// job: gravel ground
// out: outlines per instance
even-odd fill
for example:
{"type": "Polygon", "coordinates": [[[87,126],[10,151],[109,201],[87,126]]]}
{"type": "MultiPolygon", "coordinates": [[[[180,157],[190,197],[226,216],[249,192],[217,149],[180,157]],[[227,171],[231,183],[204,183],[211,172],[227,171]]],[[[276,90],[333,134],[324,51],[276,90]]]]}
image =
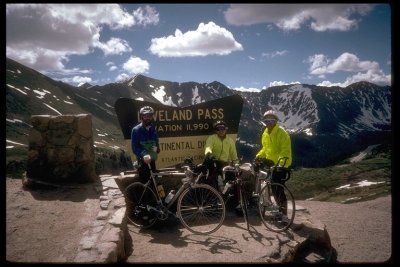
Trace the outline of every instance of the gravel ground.
{"type": "Polygon", "coordinates": [[[309,201],[297,201],[296,204],[303,206],[309,210],[312,216],[325,224],[330,237],[332,245],[337,250],[337,261],[340,263],[370,263],[385,262],[389,260],[392,254],[392,200],[391,196],[385,196],[373,200],[349,204],[343,204],[331,202],[309,201]]]}

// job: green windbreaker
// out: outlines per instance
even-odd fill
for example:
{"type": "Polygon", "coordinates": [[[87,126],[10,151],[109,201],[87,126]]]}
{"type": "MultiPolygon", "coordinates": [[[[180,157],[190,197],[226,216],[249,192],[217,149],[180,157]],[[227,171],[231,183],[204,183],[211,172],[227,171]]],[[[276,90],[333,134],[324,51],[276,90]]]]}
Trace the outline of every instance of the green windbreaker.
{"type": "MultiPolygon", "coordinates": [[[[284,157],[288,157],[288,160],[286,162],[285,167],[289,167],[292,163],[291,140],[289,135],[282,127],[277,124],[273,129],[271,133],[268,133],[268,127],[264,131],[261,140],[262,148],[256,155],[256,157],[264,158],[272,160],[276,164],[279,158],[284,157]]],[[[282,165],[283,161],[280,162],[282,165]]]]}
{"type": "Polygon", "coordinates": [[[233,161],[237,161],[238,159],[237,152],[234,140],[231,138],[227,136],[222,140],[219,138],[217,134],[213,134],[207,138],[205,146],[205,155],[209,152],[214,156],[215,156],[217,160],[228,162],[233,161]]]}

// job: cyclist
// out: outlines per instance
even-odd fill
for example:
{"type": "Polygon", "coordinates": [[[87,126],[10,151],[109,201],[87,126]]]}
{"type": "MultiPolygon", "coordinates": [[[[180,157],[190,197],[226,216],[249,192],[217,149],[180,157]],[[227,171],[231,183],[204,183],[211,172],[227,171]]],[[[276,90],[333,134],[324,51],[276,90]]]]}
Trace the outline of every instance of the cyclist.
{"type": "Polygon", "coordinates": [[[140,181],[144,183],[149,179],[150,175],[150,171],[148,167],[149,162],[153,172],[155,172],[156,168],[155,162],[160,151],[159,144],[159,140],[157,131],[153,122],[154,120],[153,116],[154,112],[153,108],[149,106],[145,106],[140,109],[139,114],[141,122],[132,128],[131,135],[131,144],[133,153],[136,155],[138,162],[138,169],[140,181]]]}
{"type": "MultiPolygon", "coordinates": [[[[263,116],[263,121],[266,127],[262,135],[261,142],[262,146],[261,150],[257,153],[254,161],[256,165],[261,163],[266,166],[270,167],[277,164],[279,158],[288,157],[284,167],[289,167],[292,162],[291,140],[290,136],[286,130],[278,124],[279,120],[277,114],[274,110],[267,110],[263,116]]],[[[285,215],[287,215],[287,200],[284,192],[280,192],[282,188],[273,188],[272,189],[275,196],[281,196],[276,198],[280,206],[280,211],[285,215]]],[[[275,182],[283,184],[285,183],[281,179],[285,178],[286,172],[274,172],[272,179],[275,182]]]]}
{"type": "Polygon", "coordinates": [[[225,122],[221,120],[217,120],[213,125],[215,133],[209,136],[206,141],[205,148],[205,160],[204,162],[210,170],[210,185],[218,189],[218,184],[217,177],[220,176],[222,177],[222,168],[230,164],[231,162],[238,163],[238,159],[235,141],[226,135],[228,128],[225,122]],[[211,166],[214,162],[217,166],[211,166]]]}

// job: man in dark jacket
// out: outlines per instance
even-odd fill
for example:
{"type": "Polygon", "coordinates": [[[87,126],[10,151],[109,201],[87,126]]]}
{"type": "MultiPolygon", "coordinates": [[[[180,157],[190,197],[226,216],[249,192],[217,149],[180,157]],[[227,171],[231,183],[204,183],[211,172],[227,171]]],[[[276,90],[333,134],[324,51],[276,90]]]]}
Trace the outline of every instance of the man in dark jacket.
{"type": "Polygon", "coordinates": [[[132,128],[131,135],[131,144],[133,153],[136,155],[138,162],[138,169],[139,175],[141,182],[145,183],[149,179],[150,175],[150,170],[147,165],[150,164],[152,172],[156,172],[156,167],[155,162],[160,151],[158,134],[155,127],[153,123],[154,117],[153,119],[154,109],[149,106],[145,106],[140,109],[139,113],[141,122],[132,128]]]}

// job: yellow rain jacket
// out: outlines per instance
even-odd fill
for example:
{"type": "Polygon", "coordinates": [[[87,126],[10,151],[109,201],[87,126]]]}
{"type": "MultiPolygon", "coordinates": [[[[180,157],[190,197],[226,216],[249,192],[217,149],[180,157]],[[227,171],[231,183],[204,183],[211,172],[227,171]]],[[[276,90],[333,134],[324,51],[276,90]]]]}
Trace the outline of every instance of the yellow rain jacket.
{"type": "Polygon", "coordinates": [[[228,162],[238,160],[237,152],[234,140],[231,138],[227,136],[223,139],[221,140],[216,133],[207,138],[205,146],[205,155],[210,152],[213,156],[215,156],[217,160],[228,162]]]}
{"type": "MultiPolygon", "coordinates": [[[[282,127],[277,124],[272,130],[272,132],[268,134],[268,127],[264,131],[261,140],[262,148],[256,155],[256,157],[264,158],[272,160],[276,164],[279,158],[288,157],[288,158],[284,167],[289,167],[292,163],[291,140],[289,135],[282,127]]],[[[279,164],[283,164],[282,160],[279,164]]]]}

